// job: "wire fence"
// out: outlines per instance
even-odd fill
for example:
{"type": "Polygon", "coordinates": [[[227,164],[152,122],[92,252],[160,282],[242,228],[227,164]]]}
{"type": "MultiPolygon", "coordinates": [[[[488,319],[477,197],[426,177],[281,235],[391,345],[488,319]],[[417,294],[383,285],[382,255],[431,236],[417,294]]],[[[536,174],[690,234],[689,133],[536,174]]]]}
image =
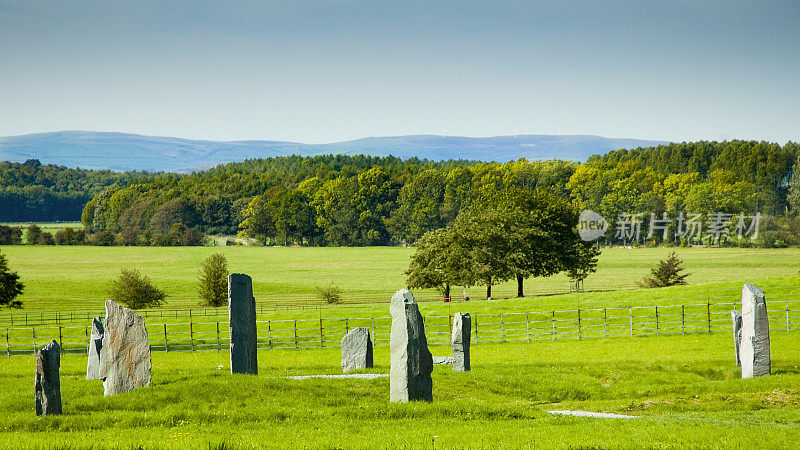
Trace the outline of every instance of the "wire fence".
{"type": "MultiPolygon", "coordinates": [[[[471,344],[546,340],[675,335],[699,333],[732,332],[730,311],[737,308],[737,302],[680,305],[505,313],[472,315],[471,344]]],[[[285,320],[257,320],[257,344],[260,349],[290,348],[297,349],[338,347],[344,334],[354,327],[369,327],[374,345],[388,345],[391,328],[391,317],[356,317],[285,320]]],[[[203,321],[179,323],[151,323],[146,325],[151,351],[227,351],[230,345],[228,320],[203,321]]],[[[87,354],[91,335],[91,326],[53,326],[5,327],[6,356],[35,354],[40,346],[53,339],[59,342],[64,354],[87,354]]],[[[800,328],[800,301],[768,302],[770,330],[788,332],[800,328]]],[[[425,330],[429,345],[449,345],[453,316],[442,316],[425,317],[425,330]]]]}

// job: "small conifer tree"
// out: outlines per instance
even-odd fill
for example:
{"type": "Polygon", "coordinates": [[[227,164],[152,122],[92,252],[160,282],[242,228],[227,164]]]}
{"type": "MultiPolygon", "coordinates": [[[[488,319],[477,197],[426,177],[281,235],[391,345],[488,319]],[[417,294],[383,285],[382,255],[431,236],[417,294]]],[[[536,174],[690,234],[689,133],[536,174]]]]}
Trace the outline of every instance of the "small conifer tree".
{"type": "Polygon", "coordinates": [[[691,273],[680,274],[685,270],[682,266],[683,261],[678,258],[676,253],[672,251],[666,260],[661,260],[658,266],[651,269],[651,276],[644,278],[641,282],[637,283],[640,287],[653,288],[688,284],[685,280],[691,273]]]}
{"type": "Polygon", "coordinates": [[[14,299],[24,290],[24,284],[19,281],[19,276],[17,272],[12,272],[9,267],[6,257],[0,252],[0,307],[7,306],[18,308],[22,305],[20,301],[14,299]]]}

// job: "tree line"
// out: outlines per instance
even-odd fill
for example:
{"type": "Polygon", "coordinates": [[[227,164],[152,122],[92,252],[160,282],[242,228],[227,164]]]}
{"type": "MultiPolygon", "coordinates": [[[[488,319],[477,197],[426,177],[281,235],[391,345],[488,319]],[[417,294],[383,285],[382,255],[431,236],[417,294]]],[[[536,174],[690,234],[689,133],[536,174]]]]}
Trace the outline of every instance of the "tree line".
{"type": "MultiPolygon", "coordinates": [[[[763,218],[757,244],[775,246],[798,244],[800,197],[800,181],[795,177],[799,145],[736,140],[723,142],[703,141],[615,151],[592,157],[584,164],[565,161],[515,161],[503,164],[468,161],[432,161],[386,157],[331,155],[311,157],[287,156],[226,164],[201,172],[189,174],[117,174],[106,171],[76,171],[62,177],[86,177],[72,192],[93,193],[80,214],[87,236],[99,235],[95,242],[130,245],[183,245],[199,234],[239,234],[263,245],[290,245],[347,246],[413,244],[429,231],[452,226],[461,212],[468,210],[477,199],[517,188],[538,190],[566,200],[577,210],[593,209],[611,222],[605,243],[612,243],[620,214],[641,212],[674,217],[683,212],[700,213],[705,221],[713,213],[735,214],[760,212],[763,218]]],[[[35,171],[74,170],[29,164],[2,163],[8,172],[24,172],[26,177],[5,175],[4,187],[24,188],[27,182],[35,183],[35,171]]],[[[666,240],[676,244],[699,243],[676,237],[672,229],[666,240]]],[[[725,244],[751,245],[732,236],[725,244]]],[[[644,235],[624,243],[644,243],[644,235]]],[[[650,215],[644,214],[644,228],[650,215]]],[[[0,214],[0,220],[12,220],[0,214]]]]}

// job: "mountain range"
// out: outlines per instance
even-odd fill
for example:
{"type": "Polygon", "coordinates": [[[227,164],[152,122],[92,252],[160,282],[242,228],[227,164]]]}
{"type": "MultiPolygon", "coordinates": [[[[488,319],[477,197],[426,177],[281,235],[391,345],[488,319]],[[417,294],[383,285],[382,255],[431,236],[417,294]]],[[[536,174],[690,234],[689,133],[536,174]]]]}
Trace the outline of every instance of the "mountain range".
{"type": "Polygon", "coordinates": [[[248,159],[295,155],[310,156],[324,154],[363,154],[375,156],[393,156],[405,159],[414,157],[431,160],[463,159],[504,162],[525,158],[529,160],[545,160],[554,159],[585,161],[589,156],[623,148],[648,147],[667,143],[663,141],[611,138],[589,135],[520,135],[516,136],[472,137],[421,135],[370,137],[350,141],[321,144],[306,144],[293,142],[258,140],[236,141],[213,141],[151,136],[112,132],[72,131],[61,131],[4,137],[0,137],[0,161],[23,162],[28,159],[39,159],[42,163],[93,169],[186,172],[205,169],[220,164],[248,159]]]}

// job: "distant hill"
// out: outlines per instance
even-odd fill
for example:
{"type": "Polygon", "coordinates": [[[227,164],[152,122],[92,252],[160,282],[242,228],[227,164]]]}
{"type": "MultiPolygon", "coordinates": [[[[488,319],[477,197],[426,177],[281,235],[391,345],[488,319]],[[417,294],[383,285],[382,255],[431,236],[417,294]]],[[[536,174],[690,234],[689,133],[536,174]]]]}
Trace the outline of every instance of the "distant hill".
{"type": "Polygon", "coordinates": [[[365,138],[351,141],[325,144],[307,144],[277,141],[209,141],[106,132],[62,131],[5,137],[0,137],[0,161],[23,162],[28,159],[38,159],[43,163],[91,169],[166,171],[188,171],[207,168],[222,163],[242,161],[248,159],[292,155],[309,156],[323,154],[361,154],[407,158],[415,157],[432,160],[463,159],[504,162],[521,158],[532,160],[560,159],[584,162],[589,156],[619,149],[659,145],[666,142],[582,135],[526,135],[477,138],[452,136],[422,135],[365,138]]]}

